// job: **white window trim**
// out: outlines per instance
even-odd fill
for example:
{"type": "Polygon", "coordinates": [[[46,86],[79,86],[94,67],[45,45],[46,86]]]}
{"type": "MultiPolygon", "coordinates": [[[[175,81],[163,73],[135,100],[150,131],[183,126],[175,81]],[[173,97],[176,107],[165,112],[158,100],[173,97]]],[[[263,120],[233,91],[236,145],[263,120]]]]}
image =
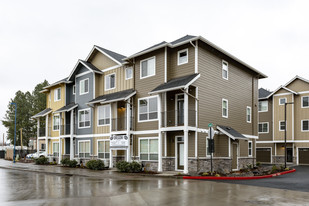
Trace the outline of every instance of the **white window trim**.
{"type": "Polygon", "coordinates": [[[78,127],[78,129],[90,128],[91,126],[91,113],[90,108],[88,108],[84,109],[78,110],[77,114],[78,118],[78,123],[77,121],[78,127]],[[79,112],[80,114],[81,111],[85,111],[88,110],[89,112],[89,119],[90,123],[89,126],[84,127],[80,127],[79,125],[80,121],[79,122],[80,118],[79,112]]]}
{"type": "Polygon", "coordinates": [[[283,104],[281,104],[280,101],[281,99],[285,99],[285,103],[287,102],[287,98],[285,97],[283,98],[279,98],[279,105],[285,105],[283,104]]]}
{"type": "Polygon", "coordinates": [[[153,57],[150,57],[146,59],[141,60],[140,63],[140,79],[144,79],[149,77],[157,75],[156,74],[156,56],[151,56],[153,57]],[[142,77],[142,62],[146,61],[150,59],[151,59],[154,58],[154,74],[153,75],[149,75],[144,77],[142,77]]]}
{"type": "Polygon", "coordinates": [[[107,105],[98,106],[97,109],[97,126],[99,127],[106,126],[110,126],[111,124],[111,118],[112,120],[111,115],[111,104],[105,104],[107,105]],[[110,118],[110,123],[109,124],[105,124],[101,125],[99,123],[99,108],[102,107],[106,107],[109,106],[110,113],[110,117],[109,120],[110,118]]]}
{"type": "Polygon", "coordinates": [[[228,104],[228,100],[223,98],[222,101],[221,109],[222,117],[227,118],[228,118],[228,106],[229,108],[228,104]],[[227,109],[226,116],[223,115],[223,102],[226,101],[227,103],[227,109]]]}
{"type": "Polygon", "coordinates": [[[76,93],[76,85],[73,85],[73,90],[72,88],[73,92],[73,95],[77,94],[76,93]]]}
{"type": "Polygon", "coordinates": [[[54,102],[57,102],[61,100],[61,87],[54,89],[54,102]],[[56,99],[58,95],[58,90],[60,90],[60,99],[56,99]],[[56,91],[57,91],[57,92],[56,93],[56,91]]]}
{"type": "MultiPolygon", "coordinates": [[[[263,111],[257,111],[260,112],[268,112],[268,101],[266,100],[262,100],[264,101],[258,101],[261,102],[267,102],[267,110],[263,111]]],[[[259,109],[259,108],[258,107],[258,109],[259,109]]]]}
{"type": "Polygon", "coordinates": [[[229,65],[227,61],[223,60],[222,61],[222,65],[220,66],[222,66],[221,70],[222,74],[222,78],[228,80],[229,74],[229,65]],[[223,67],[224,69],[223,64],[226,63],[227,65],[227,71],[226,69],[227,73],[227,77],[225,78],[223,75],[223,69],[224,71],[223,67]]]}
{"type": "Polygon", "coordinates": [[[308,97],[309,99],[309,96],[302,96],[301,99],[301,108],[309,108],[309,104],[308,106],[303,106],[303,99],[304,97],[308,97]]]}
{"type": "Polygon", "coordinates": [[[90,85],[89,78],[85,78],[87,79],[80,80],[79,83],[79,89],[80,87],[79,91],[80,95],[88,94],[90,89],[90,87],[89,89],[90,85]],[[88,80],[88,90],[89,91],[85,92],[82,93],[81,86],[82,85],[81,82],[86,81],[88,80]]]}
{"type": "Polygon", "coordinates": [[[303,119],[305,120],[301,120],[301,132],[309,132],[309,128],[308,130],[303,130],[303,121],[308,121],[309,123],[309,119],[303,119]]]}
{"type": "Polygon", "coordinates": [[[109,73],[111,74],[107,74],[104,78],[104,82],[105,80],[104,85],[104,90],[107,91],[115,89],[116,87],[116,73],[109,73]],[[114,87],[110,88],[107,88],[106,82],[107,84],[107,78],[111,76],[112,75],[114,75],[115,77],[115,82],[114,87]]]}
{"type": "Polygon", "coordinates": [[[134,74],[133,71],[133,67],[129,67],[125,68],[125,80],[127,80],[132,79],[134,74]],[[132,77],[130,78],[127,77],[127,69],[131,69],[132,71],[132,77]]]}
{"type": "Polygon", "coordinates": [[[52,125],[52,131],[60,131],[61,124],[60,123],[60,114],[55,114],[51,117],[53,117],[52,120],[53,118],[52,125]],[[59,117],[59,129],[58,130],[54,130],[54,117],[57,116],[59,117]]]}
{"type": "Polygon", "coordinates": [[[247,123],[251,123],[252,121],[252,111],[250,106],[247,106],[246,109],[246,121],[247,123]],[[250,109],[250,119],[248,122],[247,115],[247,110],[250,109]]]}
{"type": "MultiPolygon", "coordinates": [[[[98,139],[97,142],[97,154],[96,155],[98,159],[104,160],[108,160],[111,158],[105,159],[107,158],[99,158],[98,154],[99,154],[98,150],[99,146],[98,148],[99,144],[99,142],[105,142],[109,141],[110,143],[110,140],[108,139],[98,139]]],[[[104,146],[105,151],[107,150],[105,148],[105,143],[104,146]]],[[[109,154],[110,156],[108,157],[111,157],[111,154],[109,154]]],[[[109,153],[110,153],[110,149],[108,152],[109,153]]],[[[107,153],[107,152],[104,152],[106,153],[107,153]]]]}
{"type": "Polygon", "coordinates": [[[269,122],[259,122],[258,125],[258,133],[261,134],[265,134],[269,133],[269,122]],[[259,124],[267,124],[267,132],[259,132],[259,124]]]}
{"type": "Polygon", "coordinates": [[[58,155],[60,152],[60,141],[55,141],[53,142],[52,143],[52,155],[54,155],[54,144],[58,144],[58,150],[59,148],[58,155]]]}
{"type": "Polygon", "coordinates": [[[188,48],[181,50],[177,52],[177,64],[178,66],[181,65],[189,63],[188,62],[189,55],[188,54],[188,48]],[[183,52],[186,51],[187,55],[187,61],[182,63],[179,62],[179,54],[183,52]]]}
{"type": "MultiPolygon", "coordinates": [[[[159,106],[159,102],[158,102],[159,100],[158,95],[154,95],[154,96],[147,97],[143,97],[138,99],[138,122],[145,122],[158,121],[158,119],[159,115],[158,114],[156,119],[146,120],[140,120],[140,100],[146,99],[157,98],[157,107],[159,106]]],[[[157,108],[157,112],[159,113],[159,109],[161,108],[157,108]]],[[[148,112],[149,114],[149,111],[148,112]]]]}
{"type": "MultiPolygon", "coordinates": [[[[148,141],[148,153],[149,151],[149,140],[152,139],[157,139],[158,141],[158,145],[159,143],[159,138],[157,137],[141,137],[140,139],[139,137],[138,144],[138,156],[140,161],[149,161],[154,162],[152,161],[157,162],[159,161],[157,160],[141,160],[140,157],[140,145],[141,145],[140,141],[143,140],[147,139],[148,141]]],[[[158,147],[158,151],[157,155],[158,153],[158,159],[159,157],[159,149],[158,147]]],[[[150,154],[149,152],[148,154],[150,154]]],[[[158,146],[159,148],[159,145],[158,146]]]]}
{"type": "MultiPolygon", "coordinates": [[[[91,156],[91,144],[90,140],[81,140],[79,141],[78,142],[78,149],[77,150],[78,154],[77,152],[79,158],[80,151],[79,153],[79,147],[80,149],[79,144],[85,142],[89,142],[89,156],[91,156]]],[[[82,157],[85,158],[87,157],[82,157]]]]}
{"type": "Polygon", "coordinates": [[[253,145],[252,141],[248,141],[248,157],[252,157],[253,151],[253,145]],[[249,145],[250,145],[251,142],[251,156],[249,153],[250,149],[249,145]]]}
{"type": "MultiPolygon", "coordinates": [[[[280,120],[282,121],[279,121],[279,131],[284,131],[286,130],[281,130],[281,125],[280,127],[281,123],[282,122],[286,122],[284,120],[280,120]]],[[[287,124],[285,123],[285,127],[287,131],[287,124]]]]}

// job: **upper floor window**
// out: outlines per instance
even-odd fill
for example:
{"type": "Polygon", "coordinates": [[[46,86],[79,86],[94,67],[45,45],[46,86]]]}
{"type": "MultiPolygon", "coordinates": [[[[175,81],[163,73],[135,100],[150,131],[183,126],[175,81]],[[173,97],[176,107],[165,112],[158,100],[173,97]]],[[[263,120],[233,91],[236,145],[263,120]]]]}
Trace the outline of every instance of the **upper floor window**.
{"type": "Polygon", "coordinates": [[[279,105],[284,105],[287,101],[287,99],[285,98],[280,98],[279,101],[279,105]]]}
{"type": "Polygon", "coordinates": [[[140,160],[158,160],[158,139],[156,138],[141,138],[140,141],[140,150],[139,148],[140,154],[140,160]]]}
{"type": "Polygon", "coordinates": [[[183,49],[185,50],[178,51],[178,65],[180,65],[188,63],[188,49],[183,49]]]}
{"type": "Polygon", "coordinates": [[[90,109],[84,109],[86,110],[82,110],[78,111],[78,121],[79,125],[78,123],[79,128],[85,128],[90,127],[90,109]]]}
{"type": "Polygon", "coordinates": [[[285,121],[279,121],[279,131],[285,131],[286,127],[286,125],[285,121]]]}
{"type": "Polygon", "coordinates": [[[60,116],[58,115],[54,115],[53,118],[53,131],[59,131],[60,125],[60,116]]]}
{"type": "Polygon", "coordinates": [[[258,132],[261,133],[268,133],[269,132],[268,127],[269,123],[267,122],[261,122],[263,123],[259,123],[258,126],[258,132]]]}
{"type": "Polygon", "coordinates": [[[258,111],[261,112],[267,112],[268,110],[268,101],[267,100],[265,101],[259,101],[259,106],[258,111]]]}
{"type": "Polygon", "coordinates": [[[114,74],[109,74],[111,75],[106,75],[105,78],[105,90],[107,90],[114,89],[115,87],[115,81],[116,75],[114,74]]]}
{"type": "Polygon", "coordinates": [[[139,99],[138,104],[138,117],[139,121],[146,121],[153,120],[157,120],[158,116],[158,108],[157,97],[151,97],[147,98],[139,99]]]}
{"type": "Polygon", "coordinates": [[[303,96],[302,99],[302,108],[306,108],[309,107],[309,96],[303,96]]]}
{"type": "Polygon", "coordinates": [[[228,118],[228,100],[224,99],[222,99],[222,117],[228,118]]]}
{"type": "Polygon", "coordinates": [[[246,121],[249,123],[251,123],[251,107],[247,106],[246,113],[246,121]]]}
{"type": "Polygon", "coordinates": [[[98,140],[98,158],[105,159],[109,159],[110,155],[110,141],[108,140],[98,140]]]}
{"type": "Polygon", "coordinates": [[[98,126],[107,125],[111,124],[110,123],[110,105],[106,105],[102,106],[99,106],[98,109],[98,126]]]}
{"type": "Polygon", "coordinates": [[[227,81],[228,79],[228,62],[227,62],[223,60],[222,61],[222,78],[226,79],[227,81]]]}
{"type": "Polygon", "coordinates": [[[73,85],[73,95],[77,94],[76,93],[76,87],[77,86],[73,85]]]}
{"type": "Polygon", "coordinates": [[[309,120],[303,120],[300,122],[302,122],[301,126],[302,124],[302,131],[309,131],[309,120]]]}
{"type": "Polygon", "coordinates": [[[125,70],[125,79],[127,79],[125,80],[132,79],[133,75],[133,68],[131,67],[127,67],[125,70]]]}
{"type": "Polygon", "coordinates": [[[85,80],[81,80],[80,83],[80,95],[81,95],[85,94],[89,92],[89,79],[83,79],[85,80]]]}
{"type": "Polygon", "coordinates": [[[140,66],[141,69],[140,73],[140,77],[141,79],[144,78],[152,76],[156,75],[155,74],[155,57],[152,57],[141,61],[140,66]]]}
{"type": "Polygon", "coordinates": [[[54,90],[54,101],[60,101],[61,99],[61,88],[58,88],[54,90]]]}
{"type": "Polygon", "coordinates": [[[252,141],[248,141],[248,156],[252,156],[252,141]]]}

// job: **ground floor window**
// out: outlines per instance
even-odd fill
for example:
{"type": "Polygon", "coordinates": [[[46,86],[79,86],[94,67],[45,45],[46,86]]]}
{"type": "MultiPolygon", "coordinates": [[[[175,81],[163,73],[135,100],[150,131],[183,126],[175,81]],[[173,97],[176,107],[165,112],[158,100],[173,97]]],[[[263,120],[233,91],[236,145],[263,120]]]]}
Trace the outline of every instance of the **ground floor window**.
{"type": "Polygon", "coordinates": [[[110,155],[109,151],[110,149],[110,141],[106,140],[99,140],[98,143],[98,158],[105,159],[109,159],[110,155]]]}
{"type": "Polygon", "coordinates": [[[248,156],[252,156],[252,141],[248,141],[248,156]]]}
{"type": "Polygon", "coordinates": [[[78,142],[79,146],[79,157],[86,158],[90,157],[90,141],[80,141],[78,142]]]}
{"type": "Polygon", "coordinates": [[[158,139],[156,138],[141,138],[140,141],[140,160],[158,160],[158,139]]]}
{"type": "Polygon", "coordinates": [[[58,142],[54,142],[53,145],[52,152],[53,150],[53,156],[59,156],[59,143],[58,142]]]}

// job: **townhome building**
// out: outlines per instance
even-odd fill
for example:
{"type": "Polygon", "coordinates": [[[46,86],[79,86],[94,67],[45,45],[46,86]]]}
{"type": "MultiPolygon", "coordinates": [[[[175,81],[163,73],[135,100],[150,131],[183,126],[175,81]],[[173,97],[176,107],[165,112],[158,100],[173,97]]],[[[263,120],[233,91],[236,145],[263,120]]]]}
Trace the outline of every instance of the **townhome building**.
{"type": "Polygon", "coordinates": [[[280,164],[284,164],[285,160],[285,150],[286,152],[286,159],[287,163],[300,164],[309,164],[309,81],[302,77],[296,76],[284,85],[271,92],[262,88],[259,89],[259,138],[256,145],[257,161],[265,163],[280,164]],[[287,143],[286,148],[285,147],[285,138],[287,143]]]}
{"type": "MultiPolygon", "coordinates": [[[[171,170],[181,171],[185,173],[197,173],[210,170],[211,159],[213,159],[214,170],[228,171],[235,170],[255,164],[255,144],[258,137],[258,80],[267,76],[200,36],[188,35],[171,42],[162,42],[127,57],[95,45],[85,61],[79,60],[68,77],[55,85],[61,84],[65,93],[64,101],[61,106],[55,107],[47,104],[47,109],[33,117],[39,119],[46,116],[59,115],[59,125],[60,130],[58,139],[61,143],[58,154],[59,160],[65,156],[83,161],[98,158],[104,160],[111,168],[117,160],[140,161],[145,170],[162,172],[171,170]],[[213,125],[214,131],[214,151],[212,155],[209,151],[209,125],[213,125]]],[[[57,88],[52,84],[44,89],[48,97],[57,88]]],[[[45,135],[43,138],[53,140],[53,136],[45,135]]]]}

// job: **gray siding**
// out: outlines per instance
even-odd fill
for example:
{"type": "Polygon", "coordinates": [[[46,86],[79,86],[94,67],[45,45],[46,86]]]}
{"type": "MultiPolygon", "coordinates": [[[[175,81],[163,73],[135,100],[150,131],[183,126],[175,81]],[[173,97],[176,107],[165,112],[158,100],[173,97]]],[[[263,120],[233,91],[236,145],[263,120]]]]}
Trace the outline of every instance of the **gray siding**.
{"type": "Polygon", "coordinates": [[[70,83],[72,84],[67,84],[66,87],[66,103],[67,105],[73,102],[75,102],[75,95],[73,93],[73,86],[76,84],[74,83],[70,83]]]}

